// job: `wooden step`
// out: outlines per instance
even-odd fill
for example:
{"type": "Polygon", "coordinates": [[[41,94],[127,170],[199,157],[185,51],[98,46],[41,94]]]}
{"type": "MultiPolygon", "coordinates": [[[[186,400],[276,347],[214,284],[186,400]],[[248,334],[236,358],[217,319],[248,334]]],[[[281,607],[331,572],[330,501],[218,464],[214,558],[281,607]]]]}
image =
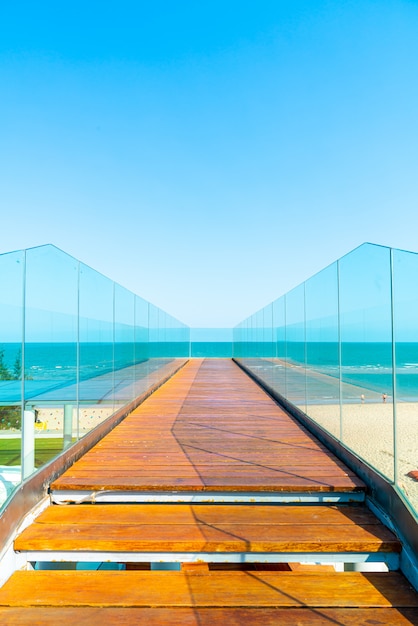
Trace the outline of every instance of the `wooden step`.
{"type": "Polygon", "coordinates": [[[324,506],[193,505],[180,504],[101,505],[50,506],[25,530],[15,539],[15,550],[27,553],[28,560],[65,560],[86,559],[103,560],[120,560],[122,553],[124,561],[153,560],[197,560],[214,561],[222,559],[226,561],[242,561],[245,555],[252,555],[248,560],[298,561],[307,559],[307,555],[331,555],[334,561],[348,560],[347,554],[379,554],[374,560],[386,561],[389,553],[400,553],[400,542],[365,506],[324,506]]]}
{"type": "Polygon", "coordinates": [[[184,572],[102,571],[18,571],[13,574],[0,590],[0,607],[29,607],[33,606],[56,607],[143,607],[244,608],[302,608],[307,606],[311,608],[418,608],[418,595],[402,575],[396,572],[363,574],[356,572],[338,573],[209,571],[205,574],[189,574],[184,572]]]}
{"type": "Polygon", "coordinates": [[[0,608],[0,623],[9,626],[55,626],[68,623],[90,626],[138,626],[138,624],[148,626],[312,626],[416,626],[418,622],[417,609],[375,608],[370,609],[358,608],[323,608],[319,609],[301,608],[292,609],[260,608],[214,608],[148,608],[58,607],[38,607],[0,608]]]}

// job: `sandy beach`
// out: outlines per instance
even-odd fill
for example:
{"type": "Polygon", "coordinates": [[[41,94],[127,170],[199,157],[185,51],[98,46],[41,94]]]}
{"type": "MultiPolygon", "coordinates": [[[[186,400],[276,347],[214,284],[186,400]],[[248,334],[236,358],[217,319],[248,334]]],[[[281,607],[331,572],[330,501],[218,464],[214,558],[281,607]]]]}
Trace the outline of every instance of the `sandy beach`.
{"type": "MultiPolygon", "coordinates": [[[[89,431],[97,426],[110,416],[114,411],[113,407],[105,407],[97,405],[79,409],[79,426],[78,423],[78,415],[77,408],[73,408],[73,432],[76,433],[79,427],[80,433],[84,433],[89,431]]],[[[43,408],[37,408],[37,416],[38,422],[36,428],[37,432],[51,433],[62,433],[64,424],[64,412],[62,408],[55,408],[51,407],[43,408]]]]}
{"type": "MultiPolygon", "coordinates": [[[[391,402],[382,403],[381,399],[379,403],[344,404],[342,408],[342,417],[340,421],[340,406],[335,404],[329,405],[309,405],[307,412],[316,421],[335,436],[341,439],[342,443],[388,478],[394,480],[394,443],[393,406],[391,402]]],[[[396,408],[397,470],[397,482],[414,508],[418,511],[418,482],[406,475],[411,471],[418,470],[418,403],[398,402],[396,408]]]]}

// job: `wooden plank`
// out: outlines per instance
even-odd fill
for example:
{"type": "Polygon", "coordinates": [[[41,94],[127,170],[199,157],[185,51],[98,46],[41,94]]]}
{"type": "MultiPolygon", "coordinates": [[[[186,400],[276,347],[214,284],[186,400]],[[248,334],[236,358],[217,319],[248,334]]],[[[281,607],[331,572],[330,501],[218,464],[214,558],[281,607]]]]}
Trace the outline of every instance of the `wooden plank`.
{"type": "Polygon", "coordinates": [[[255,626],[296,626],[329,626],[334,623],[343,626],[363,626],[367,624],[376,624],[380,626],[417,626],[417,615],[414,610],[378,609],[321,609],[321,611],[306,609],[178,609],[146,609],[81,608],[46,608],[18,609],[0,609],[0,621],[11,626],[55,626],[60,623],[70,622],[92,626],[136,626],[141,623],[150,626],[214,626],[218,625],[241,626],[248,624],[255,626]]]}
{"type": "Polygon", "coordinates": [[[141,490],[198,490],[319,492],[364,490],[364,484],[305,429],[292,418],[231,361],[224,359],[215,360],[191,361],[149,398],[51,486],[52,490],[141,490]]]}
{"type": "Polygon", "coordinates": [[[267,492],[319,493],[363,491],[362,481],[349,478],[334,479],[327,477],[318,476],[314,479],[285,477],[281,476],[270,477],[250,472],[241,476],[228,476],[214,477],[210,476],[171,477],[168,470],[165,480],[160,476],[147,475],[143,477],[127,474],[121,477],[107,476],[103,477],[98,475],[91,478],[77,478],[65,477],[54,483],[53,490],[134,491],[226,491],[246,492],[248,491],[267,492]]]}
{"type": "Polygon", "coordinates": [[[99,505],[63,508],[51,506],[15,540],[15,551],[73,551],[166,552],[238,552],[242,553],[255,552],[279,553],[288,552],[400,552],[400,544],[393,534],[369,512],[362,508],[350,517],[349,506],[340,510],[335,507],[262,506],[158,505],[99,505]]]}
{"type": "Polygon", "coordinates": [[[32,606],[127,607],[171,607],[222,608],[227,607],[244,608],[263,607],[267,608],[302,607],[319,608],[324,607],[345,608],[354,607],[369,608],[373,607],[418,608],[418,595],[401,574],[395,572],[362,574],[355,572],[338,573],[262,572],[226,572],[220,571],[197,575],[181,572],[99,571],[20,571],[12,575],[0,591],[0,606],[13,606],[28,607],[32,606]]]}
{"type": "Polygon", "coordinates": [[[273,525],[311,524],[328,526],[333,525],[382,525],[376,516],[364,505],[312,505],[308,506],[290,505],[267,505],[241,504],[237,505],[177,504],[149,504],[143,505],[111,504],[103,504],[94,506],[48,506],[35,520],[35,524],[67,524],[90,523],[95,525],[112,523],[125,524],[190,524],[216,524],[220,523],[239,524],[265,524],[267,520],[273,525]]]}
{"type": "Polygon", "coordinates": [[[242,626],[251,624],[253,626],[334,626],[416,626],[418,622],[418,609],[375,608],[371,609],[331,609],[327,608],[315,609],[304,608],[300,609],[274,609],[231,608],[227,609],[171,608],[136,608],[46,607],[19,607],[17,608],[0,608],[0,623],[10,626],[54,626],[67,623],[90,626],[137,626],[141,624],[151,626],[242,626]]]}
{"type": "Polygon", "coordinates": [[[385,530],[376,531],[376,527],[344,526],[333,527],[319,532],[317,527],[299,525],[274,527],[268,526],[220,525],[216,528],[175,525],[147,526],[145,536],[143,527],[115,524],[96,528],[92,525],[33,525],[15,541],[15,550],[85,551],[156,552],[183,552],[272,553],[301,552],[327,553],[352,552],[360,553],[377,552],[400,552],[399,543],[390,536],[390,532],[385,530]]]}

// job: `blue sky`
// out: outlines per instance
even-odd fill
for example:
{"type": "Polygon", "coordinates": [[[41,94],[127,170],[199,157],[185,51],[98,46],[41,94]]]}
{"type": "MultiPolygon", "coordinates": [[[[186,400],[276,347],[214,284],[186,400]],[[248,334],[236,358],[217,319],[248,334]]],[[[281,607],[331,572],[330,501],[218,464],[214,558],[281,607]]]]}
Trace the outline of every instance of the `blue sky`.
{"type": "Polygon", "coordinates": [[[0,4],[0,252],[52,243],[194,327],[230,327],[365,241],[418,252],[418,2],[402,0],[190,0],[22,2],[0,4]]]}

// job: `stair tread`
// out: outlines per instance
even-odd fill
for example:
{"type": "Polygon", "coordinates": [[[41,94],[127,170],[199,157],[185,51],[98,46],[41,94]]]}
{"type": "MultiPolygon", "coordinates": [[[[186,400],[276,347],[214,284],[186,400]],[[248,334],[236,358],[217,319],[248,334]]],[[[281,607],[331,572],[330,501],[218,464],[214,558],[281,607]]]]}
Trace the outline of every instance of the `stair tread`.
{"type": "Polygon", "coordinates": [[[415,626],[418,622],[418,609],[374,608],[328,608],[314,609],[306,608],[232,608],[175,608],[136,608],[84,607],[26,607],[0,608],[0,622],[9,626],[55,626],[62,623],[87,624],[91,626],[136,626],[141,623],[150,626],[168,625],[173,626],[215,626],[219,625],[240,626],[247,624],[254,626],[311,626],[328,626],[335,624],[342,626],[363,626],[367,624],[377,624],[381,626],[415,626]]]}
{"type": "Polygon", "coordinates": [[[282,572],[225,572],[221,571],[195,574],[181,572],[139,571],[18,571],[13,574],[0,591],[0,606],[62,606],[141,607],[249,607],[361,607],[373,607],[418,608],[418,595],[404,577],[399,572],[371,573],[346,572],[342,573],[282,572]]]}
{"type": "Polygon", "coordinates": [[[111,505],[101,504],[97,505],[81,505],[66,507],[50,506],[26,529],[15,539],[15,550],[82,551],[241,552],[400,552],[400,544],[396,538],[366,507],[242,505],[194,505],[180,504],[111,505]]]}

